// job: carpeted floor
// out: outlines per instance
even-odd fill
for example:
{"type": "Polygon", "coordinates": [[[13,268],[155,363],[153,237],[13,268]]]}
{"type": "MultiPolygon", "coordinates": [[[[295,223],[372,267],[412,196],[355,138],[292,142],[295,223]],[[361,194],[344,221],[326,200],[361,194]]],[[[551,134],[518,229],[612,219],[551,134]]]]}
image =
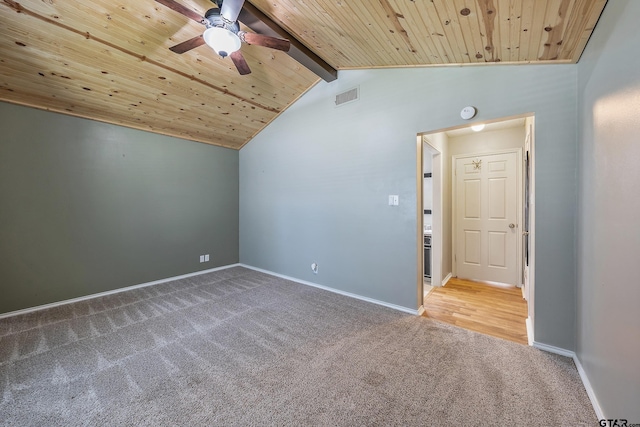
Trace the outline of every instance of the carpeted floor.
{"type": "Polygon", "coordinates": [[[0,320],[0,423],[13,426],[132,425],[337,425],[444,425],[475,426],[498,425],[595,426],[598,422],[572,360],[531,348],[295,283],[247,269],[237,267],[208,274],[0,320]]]}

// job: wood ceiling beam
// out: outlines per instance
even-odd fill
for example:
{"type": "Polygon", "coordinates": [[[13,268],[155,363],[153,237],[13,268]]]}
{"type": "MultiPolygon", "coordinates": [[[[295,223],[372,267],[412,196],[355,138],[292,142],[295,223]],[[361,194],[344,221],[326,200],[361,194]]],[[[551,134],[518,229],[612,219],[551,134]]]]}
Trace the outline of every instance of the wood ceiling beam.
{"type": "Polygon", "coordinates": [[[288,55],[324,80],[330,82],[337,79],[337,70],[330,65],[303,44],[295,37],[246,0],[240,13],[238,20],[252,30],[258,33],[274,37],[285,38],[291,42],[291,46],[288,55]]]}

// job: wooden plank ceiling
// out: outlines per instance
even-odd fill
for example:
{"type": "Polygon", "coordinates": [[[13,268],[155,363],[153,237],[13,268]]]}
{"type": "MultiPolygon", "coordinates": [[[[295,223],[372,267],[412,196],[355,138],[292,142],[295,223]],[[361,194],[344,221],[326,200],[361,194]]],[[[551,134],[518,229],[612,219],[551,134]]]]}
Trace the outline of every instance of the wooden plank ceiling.
{"type": "MultiPolygon", "coordinates": [[[[203,33],[203,26],[152,0],[45,0],[0,0],[0,100],[93,119],[235,149],[240,148],[320,79],[284,52],[243,44],[242,51],[252,71],[248,76],[240,76],[230,60],[218,57],[205,45],[181,55],[168,51],[169,47],[203,33]]],[[[511,63],[577,63],[607,0],[251,0],[254,5],[336,69],[511,63]]],[[[206,0],[176,0],[201,14],[215,5],[206,0]]]]}

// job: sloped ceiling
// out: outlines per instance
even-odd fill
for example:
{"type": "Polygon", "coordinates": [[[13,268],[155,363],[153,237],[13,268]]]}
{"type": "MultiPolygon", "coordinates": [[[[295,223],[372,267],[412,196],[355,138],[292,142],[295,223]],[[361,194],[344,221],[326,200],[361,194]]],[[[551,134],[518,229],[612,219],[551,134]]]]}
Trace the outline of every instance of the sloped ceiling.
{"type": "MultiPolygon", "coordinates": [[[[321,79],[286,53],[257,46],[243,45],[242,51],[253,73],[241,77],[230,60],[217,57],[206,45],[180,55],[169,51],[169,47],[202,33],[203,26],[152,0],[95,0],[88,2],[73,0],[0,0],[0,100],[83,117],[235,149],[240,148],[321,79]]],[[[577,62],[605,5],[604,0],[253,0],[250,2],[335,69],[524,63],[573,63],[577,62]]],[[[202,15],[215,5],[206,0],[175,0],[202,15]]]]}

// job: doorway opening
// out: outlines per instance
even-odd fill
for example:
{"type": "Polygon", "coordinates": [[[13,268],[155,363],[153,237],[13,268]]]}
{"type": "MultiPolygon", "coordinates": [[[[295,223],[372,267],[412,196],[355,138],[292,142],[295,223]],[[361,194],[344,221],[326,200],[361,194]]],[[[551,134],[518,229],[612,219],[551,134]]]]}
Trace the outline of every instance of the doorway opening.
{"type": "Polygon", "coordinates": [[[422,304],[418,310],[422,314],[425,310],[425,299],[433,292],[438,293],[452,278],[474,282],[499,282],[514,289],[509,294],[519,293],[527,305],[522,318],[529,344],[533,342],[534,308],[535,182],[534,117],[532,113],[483,122],[484,127],[481,131],[470,129],[473,124],[421,133],[417,137],[417,181],[418,299],[422,304]]]}

